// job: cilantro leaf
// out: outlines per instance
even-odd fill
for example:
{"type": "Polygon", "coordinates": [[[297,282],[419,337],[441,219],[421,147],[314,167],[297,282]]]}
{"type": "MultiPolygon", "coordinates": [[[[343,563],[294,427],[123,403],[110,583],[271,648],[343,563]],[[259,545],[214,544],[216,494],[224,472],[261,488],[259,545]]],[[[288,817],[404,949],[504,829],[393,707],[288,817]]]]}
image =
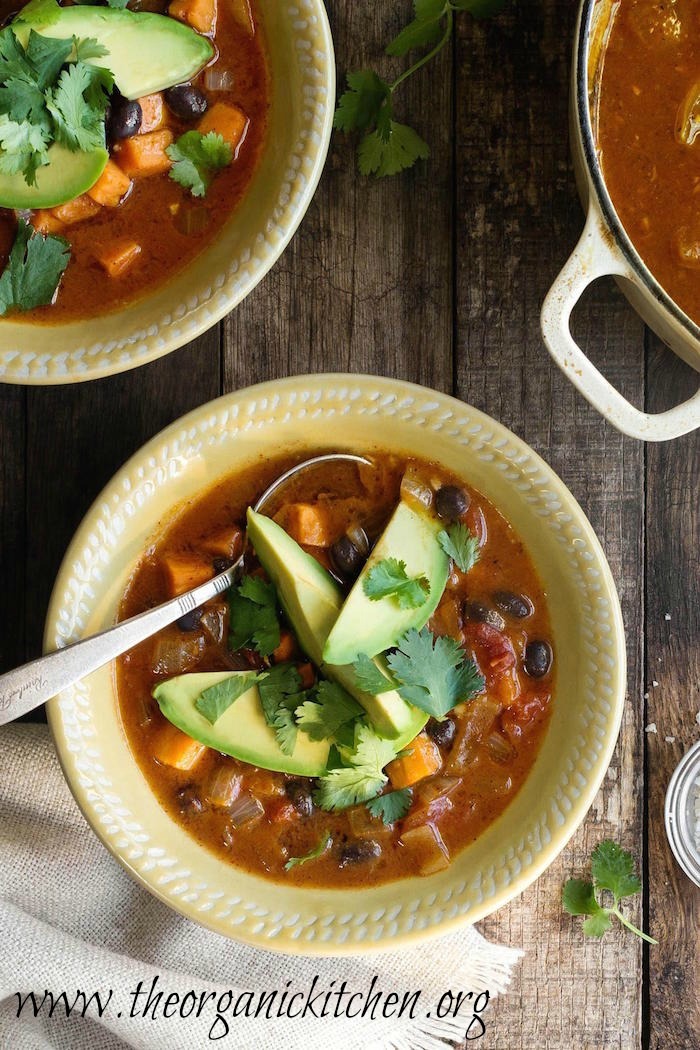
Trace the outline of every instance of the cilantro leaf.
{"type": "Polygon", "coordinates": [[[19,123],[2,114],[0,118],[0,145],[2,149],[0,156],[0,171],[7,174],[23,172],[29,185],[33,185],[36,180],[36,170],[46,162],[47,136],[43,129],[26,121],[19,123]]]}
{"type": "Polygon", "coordinates": [[[395,558],[386,558],[371,567],[363,583],[364,593],[374,602],[386,597],[395,597],[401,609],[417,608],[424,604],[430,592],[429,582],[425,576],[418,578],[409,578],[406,572],[406,563],[395,558]]]}
{"type": "Polygon", "coordinates": [[[341,728],[361,716],[364,712],[362,707],[338,684],[327,681],[321,681],[314,691],[312,700],[308,700],[296,709],[296,716],[299,727],[314,741],[335,738],[341,728]]]}
{"type": "Polygon", "coordinates": [[[465,658],[464,652],[458,643],[449,637],[435,637],[427,627],[419,631],[410,629],[399,642],[397,650],[389,655],[388,662],[392,672],[399,683],[399,694],[406,700],[434,717],[441,718],[458,703],[468,700],[484,689],[484,681],[473,661],[465,658]]]}
{"type": "Polygon", "coordinates": [[[375,695],[395,689],[397,683],[382,672],[373,659],[361,653],[353,665],[356,686],[366,692],[375,695]]]}
{"type": "Polygon", "coordinates": [[[194,705],[197,711],[212,724],[215,724],[218,720],[234,702],[254,685],[257,677],[252,671],[250,674],[240,674],[224,680],[204,690],[195,701],[194,705]]]}
{"type": "Polygon", "coordinates": [[[276,649],[280,642],[280,627],[277,612],[277,602],[276,593],[273,586],[258,577],[246,576],[238,587],[233,587],[229,593],[230,621],[229,646],[234,651],[252,645],[263,656],[268,656],[276,649]]]}
{"type": "Polygon", "coordinates": [[[56,39],[47,37],[30,30],[25,53],[26,60],[32,68],[35,74],[37,88],[42,92],[55,83],[63,66],[67,61],[73,50],[74,42],[70,39],[56,39]]]}
{"type": "Polygon", "coordinates": [[[169,173],[171,178],[184,187],[190,190],[193,196],[201,198],[205,195],[214,174],[231,163],[233,156],[231,147],[220,134],[212,131],[204,135],[198,131],[193,130],[185,133],[165,151],[173,163],[169,173]]]}
{"type": "Polygon", "coordinates": [[[377,130],[364,137],[358,148],[358,164],[361,174],[382,177],[393,175],[413,166],[420,159],[427,159],[431,153],[427,144],[410,126],[398,123],[391,119],[385,130],[377,130]]]}
{"type": "Polygon", "coordinates": [[[75,56],[77,61],[86,62],[92,59],[108,56],[110,52],[94,38],[88,38],[80,39],[74,38],[75,56]]]}
{"type": "Polygon", "coordinates": [[[370,800],[380,793],[388,779],[382,768],[395,757],[395,749],[390,741],[377,735],[368,725],[357,724],[354,748],[339,747],[341,758],[347,764],[334,769],[321,778],[314,797],[320,808],[332,811],[339,810],[370,800]]]}
{"type": "Polygon", "coordinates": [[[348,90],[341,96],[334,118],[334,125],[337,129],[348,132],[355,130],[364,131],[376,124],[378,114],[382,107],[390,98],[390,86],[372,71],[364,70],[347,74],[348,90]]]}
{"type": "Polygon", "coordinates": [[[610,840],[606,840],[598,844],[593,851],[591,858],[592,874],[597,888],[611,891],[617,901],[621,898],[639,893],[641,889],[641,882],[634,871],[634,861],[632,855],[610,840]]]}
{"type": "Polygon", "coordinates": [[[268,724],[274,730],[280,748],[285,755],[291,755],[295,748],[298,728],[293,714],[303,695],[300,675],[293,664],[279,664],[258,675],[258,688],[264,716],[268,724]]]}
{"type": "Polygon", "coordinates": [[[390,825],[404,816],[410,807],[412,795],[410,788],[402,788],[376,797],[367,803],[367,807],[371,815],[376,818],[381,818],[385,825],[390,825]]]}
{"type": "Polygon", "coordinates": [[[52,235],[45,237],[35,232],[25,220],[20,218],[16,238],[10,253],[8,262],[0,278],[0,316],[5,316],[10,309],[28,310],[51,302],[70,257],[70,246],[63,238],[52,235]]]}
{"type": "Polygon", "coordinates": [[[387,54],[394,56],[402,56],[414,48],[435,44],[441,35],[441,23],[446,11],[447,6],[444,0],[415,0],[414,4],[415,12],[415,19],[405,27],[386,48],[387,54]]]}
{"type": "Polygon", "coordinates": [[[438,540],[443,550],[455,563],[462,573],[467,573],[478,561],[480,551],[478,539],[463,523],[459,522],[450,525],[447,530],[442,530],[438,535],[438,540]]]}
{"type": "Polygon", "coordinates": [[[285,870],[289,870],[298,865],[304,864],[312,860],[317,859],[326,853],[332,842],[332,837],[329,831],[319,842],[319,843],[306,854],[300,857],[294,857],[289,859],[284,866],[285,870]]]}
{"type": "Polygon", "coordinates": [[[610,928],[614,916],[633,933],[649,943],[656,944],[656,940],[632,924],[620,911],[619,904],[622,898],[640,893],[641,883],[635,873],[632,855],[610,840],[604,840],[594,849],[591,860],[592,864],[593,881],[578,879],[569,879],[562,888],[562,903],[564,910],[573,915],[587,915],[582,931],[587,935],[599,938],[610,928]],[[613,895],[613,904],[609,907],[602,905],[595,894],[601,891],[607,891],[613,895]]]}
{"type": "Polygon", "coordinates": [[[47,107],[55,122],[55,139],[70,149],[87,152],[105,146],[104,115],[109,101],[106,92],[112,88],[112,77],[107,71],[76,61],[61,72],[57,85],[47,96],[47,107]]]}

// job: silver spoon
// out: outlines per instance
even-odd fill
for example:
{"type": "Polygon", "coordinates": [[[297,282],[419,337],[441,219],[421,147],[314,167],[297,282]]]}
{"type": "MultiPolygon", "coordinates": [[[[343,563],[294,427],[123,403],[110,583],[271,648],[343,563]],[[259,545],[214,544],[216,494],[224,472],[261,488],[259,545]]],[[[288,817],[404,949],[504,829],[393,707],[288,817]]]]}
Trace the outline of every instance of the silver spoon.
{"type": "MultiPolygon", "coordinates": [[[[32,710],[91,673],[229,588],[243,557],[243,552],[234,564],[211,580],[159,606],[124,621],[114,627],[84,640],[76,642],[0,676],[0,726],[32,710]]],[[[331,453],[312,458],[294,466],[272,482],[256,502],[254,509],[258,512],[282,486],[303,471],[323,463],[341,461],[371,465],[371,461],[361,456],[342,453],[331,453]]]]}

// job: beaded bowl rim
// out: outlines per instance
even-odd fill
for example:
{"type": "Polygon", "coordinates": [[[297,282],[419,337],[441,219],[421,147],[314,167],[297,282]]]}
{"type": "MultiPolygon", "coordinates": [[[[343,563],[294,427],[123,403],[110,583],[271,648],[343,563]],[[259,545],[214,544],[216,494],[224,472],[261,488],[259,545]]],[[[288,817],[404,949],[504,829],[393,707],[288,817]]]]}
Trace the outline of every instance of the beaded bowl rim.
{"type": "MultiPolygon", "coordinates": [[[[425,426],[434,415],[434,432],[451,425],[444,440],[465,445],[482,440],[485,462],[517,471],[526,484],[544,483],[553,508],[540,516],[557,518],[556,528],[575,534],[575,544],[562,537],[570,558],[583,557],[602,597],[600,635],[610,699],[601,727],[587,729],[585,775],[567,767],[563,782],[568,785],[575,772],[583,782],[574,799],[548,800],[543,809],[533,857],[518,870],[517,854],[526,840],[504,852],[495,873],[502,883],[477,901],[440,910],[441,902],[465,896],[468,884],[459,870],[461,852],[456,854],[444,877],[410,878],[362,890],[364,904],[360,905],[358,891],[290,889],[260,877],[242,875],[240,869],[217,862],[221,871],[235,872],[238,879],[269,901],[289,892],[303,900],[291,915],[255,903],[244,896],[233,899],[235,922],[182,899],[182,878],[193,876],[191,871],[178,872],[178,891],[167,881],[155,879],[154,866],[131,860],[113,838],[120,822],[112,801],[98,807],[81,777],[80,765],[99,743],[87,729],[76,750],[75,739],[84,731],[75,716],[79,689],[86,690],[81,717],[90,721],[90,689],[83,684],[55,698],[48,707],[49,722],[64,773],[83,815],[113,855],[138,882],[176,911],[218,933],[250,945],[289,954],[337,956],[388,950],[450,931],[483,918],[521,893],[552,863],[581,824],[603,780],[617,740],[623,710],[626,682],[626,656],[622,616],[613,577],[592,526],[563,482],[527,444],[491,418],[452,397],[407,382],[361,375],[325,374],[264,383],[216,399],[174,422],[137,452],[114,477],[89,510],[67,552],[56,581],[46,622],[45,645],[50,649],[69,640],[61,626],[68,605],[100,600],[88,572],[83,585],[77,586],[74,569],[104,529],[100,519],[112,502],[144,483],[144,465],[163,463],[195,434],[226,434],[226,424],[240,420],[232,436],[256,428],[255,415],[272,408],[279,413],[267,425],[273,428],[297,409],[300,418],[317,417],[324,411],[337,419],[339,404],[347,414],[368,412],[395,419],[405,406],[414,406],[420,416],[414,426],[425,426]],[[562,819],[550,828],[557,800],[566,803],[557,810],[562,819]],[[410,903],[389,904],[388,890],[395,900],[418,898],[410,903]],[[372,909],[372,897],[384,898],[386,906],[372,909]],[[358,914],[344,901],[353,898],[358,914]]],[[[177,839],[180,847],[188,836],[160,809],[160,840],[177,839]]],[[[215,856],[191,840],[188,846],[205,867],[204,853],[211,860],[215,856]]],[[[426,455],[424,448],[414,448],[414,454],[426,455]]],[[[132,768],[141,773],[132,755],[132,768]]],[[[504,812],[516,805],[517,795],[504,812]]]]}

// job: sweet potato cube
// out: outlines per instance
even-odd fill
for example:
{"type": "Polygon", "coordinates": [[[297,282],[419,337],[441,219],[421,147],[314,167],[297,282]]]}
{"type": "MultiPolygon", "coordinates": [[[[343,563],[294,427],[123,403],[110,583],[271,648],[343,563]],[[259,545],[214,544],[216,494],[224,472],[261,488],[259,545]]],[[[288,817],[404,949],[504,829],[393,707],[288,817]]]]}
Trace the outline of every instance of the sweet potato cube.
{"type": "Polygon", "coordinates": [[[407,754],[394,760],[387,765],[386,772],[389,777],[393,789],[405,788],[437,772],[442,764],[442,759],[439,749],[431,739],[425,733],[421,733],[408,745],[407,754]]]}
{"type": "Polygon", "coordinates": [[[100,211],[100,205],[86,194],[82,195],[67,203],[52,209],[51,210],[53,217],[63,224],[68,225],[82,221],[92,217],[100,211]]]}
{"type": "Polygon", "coordinates": [[[103,248],[96,254],[97,260],[109,275],[114,278],[122,276],[137,260],[141,252],[141,245],[132,240],[122,240],[103,248]]]}
{"type": "Polygon", "coordinates": [[[206,550],[214,556],[233,560],[242,551],[243,531],[239,526],[233,525],[222,529],[208,536],[203,545],[206,550]]]}
{"type": "Polygon", "coordinates": [[[172,0],[168,9],[169,15],[189,25],[198,32],[205,35],[210,35],[214,33],[216,27],[217,13],[217,0],[172,0]]]}
{"type": "Polygon", "coordinates": [[[65,224],[53,214],[51,210],[45,209],[34,211],[31,222],[35,229],[43,234],[60,234],[65,224]]]}
{"type": "Polygon", "coordinates": [[[326,509],[318,504],[300,502],[287,505],[281,515],[283,527],[296,542],[303,546],[320,547],[330,547],[336,538],[334,533],[329,515],[326,509]]]}
{"type": "Polygon", "coordinates": [[[199,760],[207,749],[206,746],[194,740],[173,725],[168,724],[161,731],[154,748],[154,757],[163,764],[184,771],[191,770],[199,760]]]}
{"type": "Polygon", "coordinates": [[[231,147],[235,151],[245,134],[248,124],[248,118],[239,108],[231,104],[223,102],[216,102],[203,116],[198,125],[198,130],[204,135],[212,131],[220,135],[231,147]]]}
{"type": "Polygon", "coordinates": [[[171,596],[175,597],[188,591],[197,586],[206,582],[212,578],[214,574],[211,564],[193,555],[182,554],[163,557],[161,562],[171,596]]]}
{"type": "Polygon", "coordinates": [[[127,195],[132,185],[131,180],[111,158],[107,164],[101,176],[88,192],[89,197],[98,204],[107,207],[117,207],[127,195]]]}
{"type": "Polygon", "coordinates": [[[120,143],[118,153],[114,151],[119,168],[131,177],[155,175],[169,170],[172,163],[165,150],[173,143],[173,135],[167,128],[135,136],[120,143]]]}
{"type": "Polygon", "coordinates": [[[164,122],[165,114],[163,96],[161,92],[157,92],[138,99],[142,113],[142,119],[139,134],[146,134],[161,128],[164,122]]]}

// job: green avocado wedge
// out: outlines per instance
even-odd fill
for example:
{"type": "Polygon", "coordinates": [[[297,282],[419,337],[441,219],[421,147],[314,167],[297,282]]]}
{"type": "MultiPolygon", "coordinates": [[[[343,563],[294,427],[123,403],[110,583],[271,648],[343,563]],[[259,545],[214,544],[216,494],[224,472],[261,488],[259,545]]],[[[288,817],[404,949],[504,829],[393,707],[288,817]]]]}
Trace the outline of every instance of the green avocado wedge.
{"type": "Polygon", "coordinates": [[[106,7],[76,6],[61,8],[52,0],[40,0],[25,7],[12,23],[13,31],[23,45],[27,42],[30,29],[41,35],[55,39],[92,38],[106,49],[106,55],[86,60],[90,64],[110,69],[120,93],[129,99],[135,99],[191,80],[214,56],[214,48],[209,40],[178,20],[159,14],[106,7]]]}
{"type": "MultiPolygon", "coordinates": [[[[336,666],[323,662],[323,645],[343,606],[343,595],[341,589],[329,573],[273,520],[250,509],[247,516],[248,537],[260,562],[276,589],[281,606],[304,652],[321,670],[326,677],[337,682],[362,705],[376,731],[392,740],[398,751],[414,738],[427,722],[427,714],[405,701],[394,689],[374,696],[357,687],[353,666],[336,666]]],[[[381,668],[381,659],[376,661],[381,668]]]]}
{"type": "Polygon", "coordinates": [[[48,150],[49,163],[37,169],[35,185],[29,186],[21,172],[11,175],[0,173],[0,207],[19,209],[35,209],[56,207],[72,200],[92,187],[99,178],[106,166],[109,155],[106,149],[100,149],[89,152],[74,152],[55,142],[48,150]]]}
{"type": "Polygon", "coordinates": [[[263,715],[258,688],[254,685],[244,693],[212,724],[195,708],[195,702],[203,691],[223,681],[249,672],[213,672],[185,674],[168,680],[155,687],[153,694],[166,718],[190,737],[213,749],[255,766],[270,770],[308,777],[322,776],[326,771],[330,746],[330,741],[313,742],[304,732],[298,732],[293,753],[286,756],[280,748],[273,730],[268,725],[263,715]]]}
{"type": "Polygon", "coordinates": [[[330,664],[349,664],[363,653],[371,657],[397,645],[400,638],[411,628],[420,629],[426,624],[438,605],[447,581],[449,570],[449,559],[438,541],[438,534],[444,527],[439,520],[422,511],[415,510],[405,502],[400,502],[348,596],[324,646],[323,660],[330,664]],[[425,577],[431,588],[425,602],[416,608],[402,609],[392,595],[373,601],[365,593],[364,584],[373,567],[388,557],[405,562],[407,576],[411,578],[425,577]]]}

